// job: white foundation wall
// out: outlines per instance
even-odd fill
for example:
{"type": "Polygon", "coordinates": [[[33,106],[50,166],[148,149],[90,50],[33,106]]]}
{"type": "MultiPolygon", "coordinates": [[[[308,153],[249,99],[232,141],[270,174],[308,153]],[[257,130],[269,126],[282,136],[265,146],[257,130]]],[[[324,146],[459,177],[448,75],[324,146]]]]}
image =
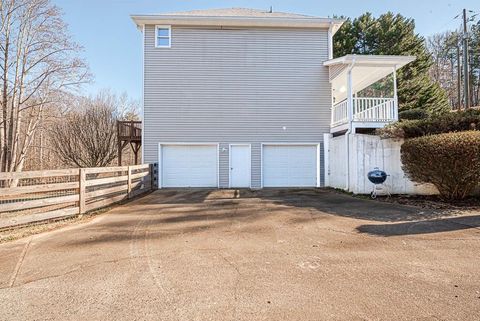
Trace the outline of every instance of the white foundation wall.
{"type": "Polygon", "coordinates": [[[346,177],[347,171],[346,164],[347,166],[346,157],[346,140],[344,135],[334,138],[330,138],[328,148],[329,146],[329,150],[325,153],[329,158],[327,171],[324,176],[328,178],[326,181],[326,186],[329,186],[342,189],[346,189],[346,177]]]}
{"type": "Polygon", "coordinates": [[[377,167],[386,172],[389,176],[385,183],[390,193],[395,194],[418,194],[422,195],[437,194],[438,192],[434,186],[429,184],[422,184],[414,183],[406,177],[402,167],[400,153],[400,148],[403,142],[402,140],[382,139],[378,136],[357,134],[339,136],[334,138],[326,135],[324,139],[329,141],[324,144],[329,147],[325,154],[328,159],[328,168],[326,171],[328,186],[343,189],[347,189],[347,164],[350,170],[348,191],[358,194],[368,194],[372,191],[373,185],[369,181],[367,177],[367,173],[377,167]],[[347,151],[347,144],[346,137],[349,137],[349,154],[347,151]],[[347,162],[347,153],[349,156],[350,162],[347,162]]]}

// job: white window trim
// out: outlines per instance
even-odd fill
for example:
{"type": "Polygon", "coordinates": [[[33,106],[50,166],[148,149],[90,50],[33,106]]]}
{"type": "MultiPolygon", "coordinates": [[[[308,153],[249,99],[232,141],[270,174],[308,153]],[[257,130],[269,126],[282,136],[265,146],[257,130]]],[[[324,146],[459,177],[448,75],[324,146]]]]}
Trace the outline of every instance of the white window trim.
{"type": "MultiPolygon", "coordinates": [[[[172,41],[171,26],[172,25],[155,25],[155,48],[171,48],[172,41]],[[159,28],[164,29],[168,29],[168,33],[169,44],[168,46],[164,46],[158,45],[158,30],[159,28]]],[[[165,37],[161,36],[163,37],[161,38],[167,38],[165,37]]]]}

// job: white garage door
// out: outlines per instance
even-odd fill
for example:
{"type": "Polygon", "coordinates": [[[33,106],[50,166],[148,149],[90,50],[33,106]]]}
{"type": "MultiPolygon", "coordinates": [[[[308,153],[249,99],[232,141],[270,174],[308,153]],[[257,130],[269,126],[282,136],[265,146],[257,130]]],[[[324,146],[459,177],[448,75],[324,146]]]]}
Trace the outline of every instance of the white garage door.
{"type": "Polygon", "coordinates": [[[217,187],[217,167],[217,145],[161,145],[161,160],[162,172],[161,179],[161,187],[217,187]]]}
{"type": "Polygon", "coordinates": [[[263,150],[263,179],[264,187],[313,187],[317,186],[317,145],[264,145],[263,150]]]}

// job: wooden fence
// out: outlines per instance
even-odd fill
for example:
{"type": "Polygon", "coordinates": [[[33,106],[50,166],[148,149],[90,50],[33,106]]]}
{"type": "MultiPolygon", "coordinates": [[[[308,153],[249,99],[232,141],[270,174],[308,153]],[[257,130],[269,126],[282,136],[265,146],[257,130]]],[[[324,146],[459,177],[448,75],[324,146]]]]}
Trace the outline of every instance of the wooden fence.
{"type": "Polygon", "coordinates": [[[40,221],[57,219],[82,214],[138,195],[154,189],[154,181],[153,176],[154,166],[146,165],[93,168],[67,169],[10,173],[0,173],[0,229],[8,228],[40,221]]]}

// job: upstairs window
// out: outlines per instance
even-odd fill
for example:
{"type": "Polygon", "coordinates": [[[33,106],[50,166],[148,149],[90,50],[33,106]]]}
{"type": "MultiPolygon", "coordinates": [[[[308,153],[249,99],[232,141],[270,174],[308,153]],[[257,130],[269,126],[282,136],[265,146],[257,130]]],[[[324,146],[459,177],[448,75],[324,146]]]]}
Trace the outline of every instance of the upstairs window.
{"type": "Polygon", "coordinates": [[[155,28],[155,46],[158,48],[170,48],[171,46],[171,26],[161,25],[157,25],[155,28]]]}

